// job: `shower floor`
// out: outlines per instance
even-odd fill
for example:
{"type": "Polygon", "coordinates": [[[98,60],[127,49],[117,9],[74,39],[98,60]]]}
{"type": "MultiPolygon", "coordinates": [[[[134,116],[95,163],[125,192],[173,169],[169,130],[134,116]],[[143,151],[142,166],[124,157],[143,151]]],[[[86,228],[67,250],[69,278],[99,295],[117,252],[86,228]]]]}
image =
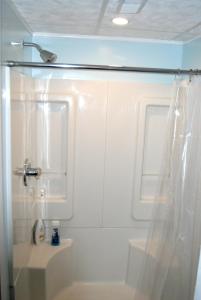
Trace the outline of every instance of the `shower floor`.
{"type": "Polygon", "coordinates": [[[134,294],[134,293],[133,289],[122,283],[110,283],[112,284],[104,283],[76,283],[72,285],[72,286],[65,289],[60,292],[54,300],[109,300],[133,300],[134,294]]]}

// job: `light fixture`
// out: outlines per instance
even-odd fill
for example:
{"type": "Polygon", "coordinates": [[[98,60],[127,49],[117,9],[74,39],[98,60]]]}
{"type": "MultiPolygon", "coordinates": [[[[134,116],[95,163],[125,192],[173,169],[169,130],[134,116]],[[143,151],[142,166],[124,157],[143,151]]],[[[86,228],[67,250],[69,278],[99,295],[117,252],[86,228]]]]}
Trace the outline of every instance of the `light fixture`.
{"type": "Polygon", "coordinates": [[[114,18],[113,18],[112,22],[116,25],[123,26],[128,24],[128,20],[126,18],[122,17],[116,17],[114,18]]]}

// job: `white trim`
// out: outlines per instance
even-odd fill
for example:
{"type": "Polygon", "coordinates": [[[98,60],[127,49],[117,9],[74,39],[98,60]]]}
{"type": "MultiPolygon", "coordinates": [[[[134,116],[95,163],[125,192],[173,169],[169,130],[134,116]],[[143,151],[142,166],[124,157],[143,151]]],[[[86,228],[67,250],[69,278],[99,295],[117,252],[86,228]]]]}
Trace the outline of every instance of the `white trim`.
{"type": "Polygon", "coordinates": [[[183,42],[181,41],[166,40],[154,39],[137,38],[125,37],[121,37],[105,36],[87,35],[82,35],[64,34],[57,33],[39,32],[33,32],[33,37],[51,37],[66,38],[85,39],[89,39],[108,40],[124,41],[137,42],[152,43],[165,44],[170,44],[183,45],[183,42]]]}

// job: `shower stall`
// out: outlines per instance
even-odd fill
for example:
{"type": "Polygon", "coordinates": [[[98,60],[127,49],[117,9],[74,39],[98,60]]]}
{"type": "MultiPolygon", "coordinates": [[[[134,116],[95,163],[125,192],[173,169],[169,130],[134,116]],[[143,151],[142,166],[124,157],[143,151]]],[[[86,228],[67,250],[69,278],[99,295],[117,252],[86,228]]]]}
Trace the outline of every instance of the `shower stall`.
{"type": "MultiPolygon", "coordinates": [[[[69,72],[117,71],[126,72],[157,73],[167,75],[190,76],[201,75],[200,71],[88,65],[76,65],[52,63],[27,63],[10,61],[5,68],[6,91],[3,104],[4,160],[4,189],[7,212],[8,255],[9,259],[11,296],[16,300],[122,300],[163,299],[139,295],[137,289],[147,280],[142,270],[150,271],[149,267],[156,268],[161,276],[168,270],[181,288],[186,279],[180,279],[181,266],[179,258],[174,264],[173,271],[164,263],[161,268],[156,264],[159,247],[154,234],[155,225],[159,221],[161,233],[166,223],[163,217],[169,194],[166,189],[161,189],[161,176],[164,180],[164,149],[166,149],[168,116],[172,108],[172,99],[178,99],[178,95],[183,93],[182,86],[157,83],[151,84],[109,80],[87,80],[71,79],[69,72]],[[33,229],[37,220],[42,220],[45,226],[45,240],[35,245],[33,241],[33,229]],[[56,221],[61,240],[58,246],[51,246],[52,229],[56,221]],[[155,216],[155,211],[160,212],[158,220],[155,216]],[[158,195],[160,195],[160,211],[158,207],[158,195]]],[[[171,280],[166,276],[167,281],[159,286],[171,290],[171,280]]],[[[196,250],[192,277],[196,275],[198,255],[196,250]]],[[[182,100],[174,111],[181,115],[182,100]]],[[[171,178],[170,169],[165,169],[165,175],[171,178]]],[[[46,50],[39,48],[40,54],[44,56],[46,50]]],[[[180,299],[176,293],[170,300],[180,299]]],[[[197,238],[200,238],[199,226],[197,225],[197,238]]],[[[179,124],[178,128],[183,128],[184,119],[179,124]]],[[[193,277],[192,286],[196,283],[193,277]]]]}

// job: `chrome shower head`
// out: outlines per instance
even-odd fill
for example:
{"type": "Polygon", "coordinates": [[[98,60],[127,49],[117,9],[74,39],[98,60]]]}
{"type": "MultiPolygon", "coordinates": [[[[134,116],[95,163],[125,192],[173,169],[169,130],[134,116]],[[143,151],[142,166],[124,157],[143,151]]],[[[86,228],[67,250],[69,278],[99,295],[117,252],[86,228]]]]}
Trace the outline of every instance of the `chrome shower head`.
{"type": "Polygon", "coordinates": [[[49,63],[47,62],[51,63],[55,62],[57,58],[57,55],[56,54],[46,50],[41,49],[40,52],[40,56],[42,60],[46,63],[49,63]]]}
{"type": "Polygon", "coordinates": [[[54,53],[47,50],[42,49],[39,45],[35,43],[25,42],[23,40],[23,46],[34,47],[39,51],[41,59],[46,63],[52,63],[56,61],[57,57],[58,56],[54,53]]]}

